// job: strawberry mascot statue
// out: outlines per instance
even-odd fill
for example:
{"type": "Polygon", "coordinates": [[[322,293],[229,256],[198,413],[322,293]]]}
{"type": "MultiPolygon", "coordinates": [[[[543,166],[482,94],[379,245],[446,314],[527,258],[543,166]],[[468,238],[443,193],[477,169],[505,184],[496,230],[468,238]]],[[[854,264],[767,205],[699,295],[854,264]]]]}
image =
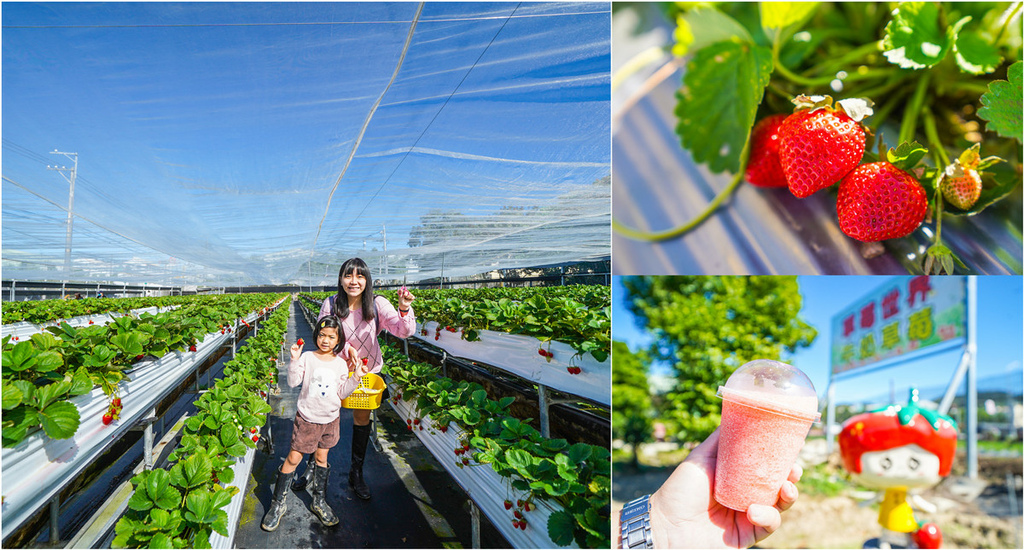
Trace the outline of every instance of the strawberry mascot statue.
{"type": "Polygon", "coordinates": [[[884,490],[878,520],[882,528],[882,535],[879,539],[879,548],[940,548],[942,540],[941,530],[933,523],[921,525],[914,518],[911,502],[923,509],[934,508],[921,498],[909,494],[909,490],[933,486],[950,473],[957,442],[957,426],[950,417],[919,407],[917,389],[911,389],[908,404],[904,406],[894,405],[854,416],[846,421],[839,436],[840,451],[844,465],[857,481],[867,487],[884,490]]]}

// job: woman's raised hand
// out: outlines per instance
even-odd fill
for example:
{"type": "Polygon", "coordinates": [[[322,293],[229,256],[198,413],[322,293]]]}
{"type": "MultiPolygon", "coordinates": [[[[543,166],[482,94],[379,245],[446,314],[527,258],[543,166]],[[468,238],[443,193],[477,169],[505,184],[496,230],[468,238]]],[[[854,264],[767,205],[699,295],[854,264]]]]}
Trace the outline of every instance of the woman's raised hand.
{"type": "Polygon", "coordinates": [[[404,286],[398,290],[397,294],[399,306],[399,309],[408,309],[412,302],[415,298],[413,294],[404,286]]]}

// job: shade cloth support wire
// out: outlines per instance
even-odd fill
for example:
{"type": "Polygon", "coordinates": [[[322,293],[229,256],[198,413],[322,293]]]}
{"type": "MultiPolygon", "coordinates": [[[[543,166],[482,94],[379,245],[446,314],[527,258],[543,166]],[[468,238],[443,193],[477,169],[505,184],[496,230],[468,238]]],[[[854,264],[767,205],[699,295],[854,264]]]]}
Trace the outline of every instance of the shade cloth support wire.
{"type": "Polygon", "coordinates": [[[403,156],[389,176],[385,179],[359,213],[353,219],[352,223],[346,228],[345,233],[348,233],[356,222],[388,183],[408,157],[415,149],[419,142],[450,101],[491,46],[498,36],[521,5],[521,1],[512,11],[496,32],[488,44],[482,51],[471,67],[467,70],[463,77],[444,102],[410,148],[403,156]]]}
{"type": "Polygon", "coordinates": [[[408,32],[407,37],[400,56],[392,76],[387,85],[373,104],[366,117],[343,168],[329,195],[323,216],[318,226],[311,249],[308,263],[312,262],[318,240],[324,223],[327,217],[333,197],[353,159],[374,114],[389,89],[396,79],[409,49],[417,23],[424,7],[424,2],[420,2],[408,32]]]}

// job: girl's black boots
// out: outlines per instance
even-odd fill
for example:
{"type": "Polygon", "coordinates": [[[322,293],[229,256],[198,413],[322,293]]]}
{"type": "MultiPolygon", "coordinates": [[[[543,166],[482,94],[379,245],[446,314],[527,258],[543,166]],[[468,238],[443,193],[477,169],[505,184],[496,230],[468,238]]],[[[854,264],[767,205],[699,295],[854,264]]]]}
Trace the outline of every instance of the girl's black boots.
{"type": "Polygon", "coordinates": [[[280,520],[285,512],[286,507],[285,501],[293,473],[283,474],[279,469],[275,486],[273,500],[266,513],[261,525],[262,528],[267,531],[273,531],[278,528],[280,520]]]}
{"type": "Polygon", "coordinates": [[[320,466],[314,462],[314,471],[312,483],[310,487],[310,493],[312,497],[312,501],[310,507],[311,511],[316,515],[325,526],[332,526],[337,525],[339,521],[332,509],[326,502],[325,497],[325,492],[330,469],[330,463],[325,467],[320,466]]]}

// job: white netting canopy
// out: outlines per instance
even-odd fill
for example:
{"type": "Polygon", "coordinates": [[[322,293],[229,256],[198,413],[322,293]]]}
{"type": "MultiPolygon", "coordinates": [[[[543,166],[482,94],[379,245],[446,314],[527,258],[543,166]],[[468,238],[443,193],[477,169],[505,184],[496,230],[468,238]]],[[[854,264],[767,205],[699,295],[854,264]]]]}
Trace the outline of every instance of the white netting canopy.
{"type": "Polygon", "coordinates": [[[331,284],[343,259],[357,255],[388,278],[457,277],[499,269],[608,258],[610,251],[610,3],[293,3],[4,3],[2,14],[2,249],[4,279],[149,282],[167,284],[331,284]],[[70,180],[74,179],[70,270],[64,274],[70,180]]]}

